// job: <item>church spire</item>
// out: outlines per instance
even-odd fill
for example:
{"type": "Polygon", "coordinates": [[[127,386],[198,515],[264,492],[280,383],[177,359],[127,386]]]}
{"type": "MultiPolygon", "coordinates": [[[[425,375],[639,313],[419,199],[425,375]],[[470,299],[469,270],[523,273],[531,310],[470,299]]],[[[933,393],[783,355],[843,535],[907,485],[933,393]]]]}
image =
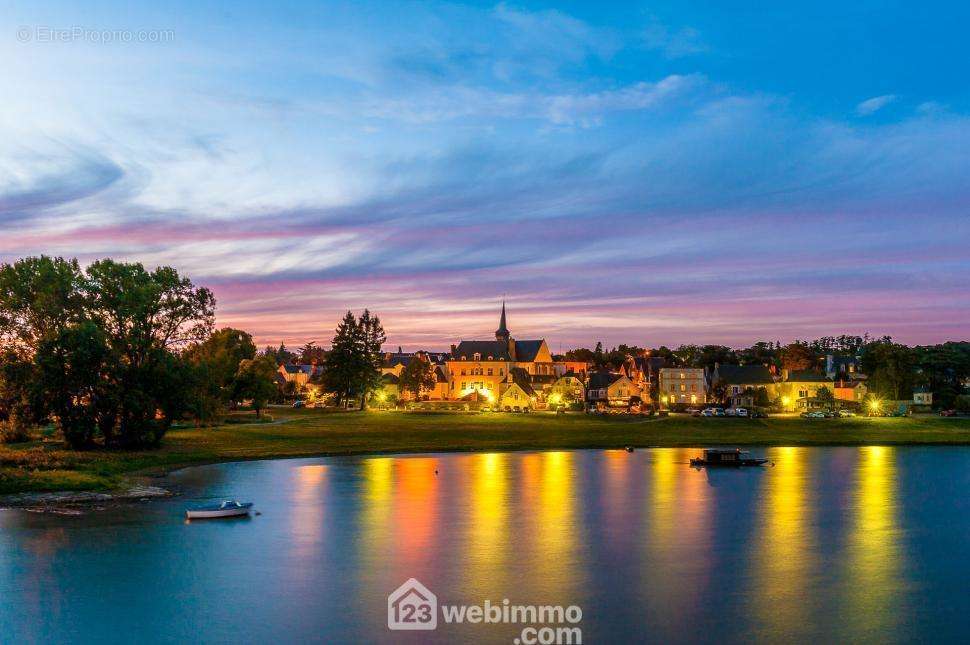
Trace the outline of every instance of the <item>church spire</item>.
{"type": "Polygon", "coordinates": [[[504,342],[508,342],[510,338],[510,334],[507,328],[506,317],[505,302],[503,301],[499,328],[495,333],[496,340],[504,342]]]}

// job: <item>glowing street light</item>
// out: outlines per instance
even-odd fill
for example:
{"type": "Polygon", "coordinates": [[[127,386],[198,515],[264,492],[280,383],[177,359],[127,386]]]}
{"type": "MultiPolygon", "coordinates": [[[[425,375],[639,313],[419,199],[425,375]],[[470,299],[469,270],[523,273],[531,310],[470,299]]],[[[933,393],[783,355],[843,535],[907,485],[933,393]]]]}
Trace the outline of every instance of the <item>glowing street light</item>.
{"type": "Polygon", "coordinates": [[[869,402],[868,406],[871,413],[875,414],[879,412],[881,407],[881,401],[873,399],[869,402]]]}

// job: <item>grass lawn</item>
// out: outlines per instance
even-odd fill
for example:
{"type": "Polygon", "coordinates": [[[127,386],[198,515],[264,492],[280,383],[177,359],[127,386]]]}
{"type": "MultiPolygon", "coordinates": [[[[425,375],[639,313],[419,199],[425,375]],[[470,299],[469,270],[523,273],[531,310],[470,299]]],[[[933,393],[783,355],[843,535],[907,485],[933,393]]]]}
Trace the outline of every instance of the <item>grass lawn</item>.
{"type": "Polygon", "coordinates": [[[169,431],[158,450],[133,452],[102,451],[74,452],[53,441],[0,445],[0,493],[65,490],[105,490],[122,486],[132,474],[162,473],[177,466],[220,461],[333,454],[591,448],[667,446],[748,445],[970,444],[970,418],[913,417],[897,418],[802,419],[797,417],[775,417],[764,419],[702,418],[675,416],[668,418],[607,417],[581,415],[519,414],[451,414],[372,412],[330,413],[319,410],[275,408],[273,423],[224,425],[212,428],[180,428],[169,431]]]}

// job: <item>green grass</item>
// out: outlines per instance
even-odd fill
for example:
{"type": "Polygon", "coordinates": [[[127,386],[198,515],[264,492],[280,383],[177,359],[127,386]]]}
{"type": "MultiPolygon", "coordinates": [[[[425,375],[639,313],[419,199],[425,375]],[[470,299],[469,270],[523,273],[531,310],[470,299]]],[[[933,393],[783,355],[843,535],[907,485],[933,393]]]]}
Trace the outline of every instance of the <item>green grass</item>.
{"type": "Polygon", "coordinates": [[[96,450],[81,453],[65,449],[60,442],[48,440],[0,446],[0,493],[61,490],[105,490],[123,485],[132,474],[159,474],[179,466],[222,461],[338,454],[592,448],[667,446],[755,445],[970,444],[970,418],[915,417],[900,418],[803,419],[795,417],[774,417],[766,419],[696,418],[681,416],[666,418],[606,417],[580,415],[513,414],[329,413],[316,410],[273,409],[274,421],[267,423],[236,423],[201,429],[184,427],[169,431],[158,450],[130,452],[96,450]]]}

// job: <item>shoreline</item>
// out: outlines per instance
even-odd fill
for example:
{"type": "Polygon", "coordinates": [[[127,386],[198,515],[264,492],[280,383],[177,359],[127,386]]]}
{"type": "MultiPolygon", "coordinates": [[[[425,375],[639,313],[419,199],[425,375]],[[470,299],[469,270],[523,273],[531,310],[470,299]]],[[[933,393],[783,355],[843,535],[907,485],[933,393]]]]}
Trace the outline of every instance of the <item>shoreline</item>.
{"type": "Polygon", "coordinates": [[[538,413],[526,415],[416,415],[379,412],[322,413],[314,410],[292,410],[274,409],[281,418],[271,423],[235,423],[203,428],[181,428],[170,431],[157,449],[127,452],[98,450],[77,452],[67,449],[62,443],[38,442],[0,446],[0,505],[23,504],[20,499],[60,499],[71,494],[79,499],[98,493],[125,499],[125,491],[141,485],[157,486],[168,474],[187,467],[256,460],[453,453],[620,449],[675,448],[701,448],[709,446],[769,447],[950,446],[970,446],[970,418],[862,418],[819,420],[779,417],[764,419],[705,419],[682,416],[648,419],[629,417],[557,416],[538,413]]]}
{"type": "MultiPolygon", "coordinates": [[[[469,448],[463,447],[430,449],[309,453],[303,454],[247,456],[169,464],[130,472],[124,485],[114,489],[92,490],[30,491],[0,495],[0,511],[15,509],[57,513],[58,509],[83,507],[89,509],[99,504],[112,505],[177,497],[179,492],[162,486],[159,481],[180,470],[221,464],[343,457],[384,457],[426,455],[445,455],[501,452],[506,453],[578,451],[602,450],[607,451],[624,451],[626,446],[607,447],[592,445],[588,446],[551,447],[469,448]],[[42,511],[35,507],[47,507],[42,511]]],[[[943,449],[970,446],[970,440],[950,443],[909,441],[884,443],[850,443],[842,442],[829,444],[811,443],[733,443],[729,445],[745,448],[809,448],[918,447],[943,449]]],[[[729,444],[629,445],[635,450],[649,450],[675,448],[702,449],[708,447],[722,447],[729,444]]]]}

